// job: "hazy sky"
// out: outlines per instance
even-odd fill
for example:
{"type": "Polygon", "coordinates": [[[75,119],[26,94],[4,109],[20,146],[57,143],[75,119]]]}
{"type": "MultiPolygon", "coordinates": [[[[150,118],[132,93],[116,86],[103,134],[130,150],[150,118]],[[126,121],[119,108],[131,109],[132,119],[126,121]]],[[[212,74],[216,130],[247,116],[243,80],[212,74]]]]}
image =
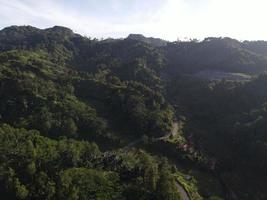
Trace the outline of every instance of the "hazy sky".
{"type": "Polygon", "coordinates": [[[159,37],[170,40],[174,40],[185,37],[202,39],[209,36],[226,36],[242,40],[246,39],[251,40],[267,40],[267,28],[266,24],[267,16],[267,0],[0,0],[0,29],[12,25],[30,25],[42,28],[50,27],[56,25],[66,26],[83,35],[100,38],[113,37],[124,37],[131,33],[140,33],[149,36],[159,37]]]}

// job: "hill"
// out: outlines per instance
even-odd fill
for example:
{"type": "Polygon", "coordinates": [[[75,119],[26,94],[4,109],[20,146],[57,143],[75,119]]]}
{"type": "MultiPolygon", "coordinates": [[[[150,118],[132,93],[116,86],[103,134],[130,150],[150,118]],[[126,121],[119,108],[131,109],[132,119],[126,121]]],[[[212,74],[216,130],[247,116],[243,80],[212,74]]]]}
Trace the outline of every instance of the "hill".
{"type": "Polygon", "coordinates": [[[150,44],[152,46],[157,47],[166,46],[168,42],[159,38],[147,37],[144,36],[140,34],[131,34],[126,38],[129,39],[135,40],[150,44]]]}
{"type": "Polygon", "coordinates": [[[266,89],[267,77],[265,73],[267,69],[266,42],[240,41],[229,38],[207,38],[203,41],[171,42],[135,34],[123,39],[114,39],[100,40],[83,37],[67,28],[58,26],[46,29],[40,29],[29,26],[11,26],[0,31],[0,151],[0,179],[1,193],[8,199],[169,199],[190,198],[194,200],[201,199],[266,199],[265,183],[266,165],[266,108],[267,96],[266,89]]]}

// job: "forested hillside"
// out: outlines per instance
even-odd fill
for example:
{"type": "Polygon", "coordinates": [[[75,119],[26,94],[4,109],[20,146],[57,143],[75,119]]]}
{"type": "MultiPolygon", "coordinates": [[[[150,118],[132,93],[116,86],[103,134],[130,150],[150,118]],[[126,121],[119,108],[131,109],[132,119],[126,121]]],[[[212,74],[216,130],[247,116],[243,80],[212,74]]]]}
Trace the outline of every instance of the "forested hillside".
{"type": "Polygon", "coordinates": [[[203,199],[266,199],[265,183],[267,160],[266,136],[267,102],[266,76],[267,64],[266,42],[260,41],[254,42],[246,41],[242,42],[228,38],[208,38],[202,41],[172,42],[132,34],[126,39],[99,40],[80,36],[67,28],[57,26],[47,29],[39,29],[29,26],[11,26],[0,31],[0,179],[1,193],[5,199],[149,199],[184,200],[188,198],[192,200],[203,199]]]}

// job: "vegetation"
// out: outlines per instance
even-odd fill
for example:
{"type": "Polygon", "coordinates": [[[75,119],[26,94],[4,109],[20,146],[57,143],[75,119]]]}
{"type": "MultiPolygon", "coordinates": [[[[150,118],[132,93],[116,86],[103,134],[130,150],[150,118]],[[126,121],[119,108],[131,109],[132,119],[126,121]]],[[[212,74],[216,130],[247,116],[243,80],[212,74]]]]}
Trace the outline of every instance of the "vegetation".
{"type": "Polygon", "coordinates": [[[179,195],[174,185],[174,179],[169,165],[166,161],[159,158],[153,157],[142,151],[135,151],[127,153],[123,152],[101,152],[96,144],[83,141],[79,141],[63,138],[59,140],[54,140],[41,136],[38,131],[28,131],[25,129],[16,129],[3,123],[0,128],[1,155],[0,160],[1,165],[0,172],[0,181],[2,193],[2,197],[6,199],[178,199],[179,195]]]}
{"type": "Polygon", "coordinates": [[[184,199],[177,185],[182,187],[188,194],[191,200],[212,199],[267,199],[265,179],[267,163],[266,135],[267,101],[267,76],[264,72],[267,68],[266,45],[264,41],[251,42],[247,41],[241,42],[228,38],[208,38],[202,41],[178,42],[169,42],[140,35],[131,35],[125,39],[100,40],[87,38],[74,33],[69,29],[59,26],[43,30],[28,26],[11,26],[0,31],[0,189],[3,199],[130,199],[162,199],[171,200],[184,199]],[[207,71],[216,74],[216,79],[207,76],[207,71]]]}

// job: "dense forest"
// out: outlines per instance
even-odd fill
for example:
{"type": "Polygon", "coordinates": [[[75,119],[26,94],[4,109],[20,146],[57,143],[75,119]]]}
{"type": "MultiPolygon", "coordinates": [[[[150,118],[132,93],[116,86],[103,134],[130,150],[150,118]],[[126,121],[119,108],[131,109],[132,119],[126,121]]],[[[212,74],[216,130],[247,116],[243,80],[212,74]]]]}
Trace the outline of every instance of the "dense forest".
{"type": "Polygon", "coordinates": [[[39,29],[29,26],[11,26],[0,31],[0,189],[3,199],[27,199],[112,200],[137,200],[218,200],[223,199],[262,200],[267,199],[266,185],[267,167],[267,87],[267,41],[246,41],[242,42],[229,38],[207,38],[202,41],[184,41],[170,42],[155,38],[148,38],[134,33],[123,39],[112,39],[100,40],[81,36],[68,28],[56,26],[48,29],[39,29]]]}

